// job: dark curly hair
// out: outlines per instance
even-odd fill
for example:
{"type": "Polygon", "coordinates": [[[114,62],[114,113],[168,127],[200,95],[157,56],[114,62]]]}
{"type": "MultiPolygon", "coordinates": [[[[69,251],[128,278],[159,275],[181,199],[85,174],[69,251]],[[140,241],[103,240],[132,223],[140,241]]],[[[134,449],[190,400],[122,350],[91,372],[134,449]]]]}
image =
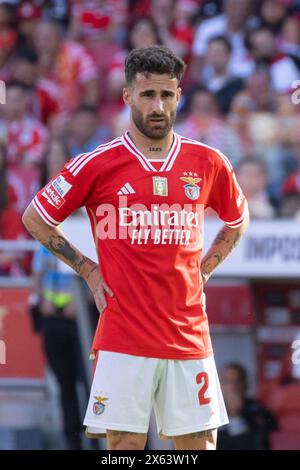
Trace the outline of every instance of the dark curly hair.
{"type": "Polygon", "coordinates": [[[176,77],[179,83],[183,75],[186,66],[182,59],[174,54],[170,49],[164,46],[155,45],[150,47],[145,48],[133,49],[128,55],[125,61],[125,68],[126,84],[130,86],[135,79],[137,72],[146,75],[150,74],[168,74],[172,78],[176,77]]]}

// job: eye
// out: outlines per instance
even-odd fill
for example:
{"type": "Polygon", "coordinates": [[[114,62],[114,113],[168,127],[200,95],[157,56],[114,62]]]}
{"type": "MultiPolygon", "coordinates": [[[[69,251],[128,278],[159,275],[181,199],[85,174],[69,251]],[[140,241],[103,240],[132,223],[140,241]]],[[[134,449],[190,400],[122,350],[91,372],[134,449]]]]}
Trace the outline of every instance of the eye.
{"type": "Polygon", "coordinates": [[[165,98],[170,98],[174,97],[174,93],[173,92],[165,91],[166,92],[162,92],[162,97],[165,98]]]}
{"type": "Polygon", "coordinates": [[[154,95],[155,94],[151,91],[146,91],[142,93],[141,92],[141,96],[144,97],[153,97],[154,95]]]}

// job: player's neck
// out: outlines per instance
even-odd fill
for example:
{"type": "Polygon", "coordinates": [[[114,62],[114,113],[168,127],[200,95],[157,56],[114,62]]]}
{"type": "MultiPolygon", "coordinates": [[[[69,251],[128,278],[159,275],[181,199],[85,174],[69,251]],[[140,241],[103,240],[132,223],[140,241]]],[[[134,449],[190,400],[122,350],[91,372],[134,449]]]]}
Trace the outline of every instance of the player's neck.
{"type": "Polygon", "coordinates": [[[171,130],[167,136],[163,138],[158,140],[156,139],[154,140],[147,137],[138,130],[133,126],[129,126],[129,135],[131,139],[135,145],[147,158],[152,159],[164,159],[168,154],[173,142],[174,136],[173,130],[171,130]]]}

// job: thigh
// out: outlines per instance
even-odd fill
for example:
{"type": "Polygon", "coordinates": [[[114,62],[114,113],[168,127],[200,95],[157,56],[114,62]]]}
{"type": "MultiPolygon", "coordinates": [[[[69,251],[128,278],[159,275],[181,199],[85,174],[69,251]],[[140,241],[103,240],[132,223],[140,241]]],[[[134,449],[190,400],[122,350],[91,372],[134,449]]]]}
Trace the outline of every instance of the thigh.
{"type": "Polygon", "coordinates": [[[107,450],[144,450],[147,438],[147,433],[138,433],[122,431],[111,430],[107,430],[107,450]]]}
{"type": "Polygon", "coordinates": [[[208,430],[215,429],[224,424],[228,424],[228,419],[213,357],[203,359],[168,361],[165,366],[156,396],[154,406],[160,435],[169,437],[186,435],[208,430]]]}
{"type": "Polygon", "coordinates": [[[96,435],[105,434],[106,430],[119,431],[126,431],[130,433],[146,434],[148,429],[151,410],[153,391],[152,392],[157,360],[153,359],[106,351],[100,351],[99,356],[95,370],[89,401],[84,423],[88,427],[87,431],[96,435]]]}
{"type": "Polygon", "coordinates": [[[217,430],[215,429],[213,430],[207,430],[188,434],[180,436],[176,436],[172,437],[174,444],[176,450],[216,450],[217,436],[217,430]]]}

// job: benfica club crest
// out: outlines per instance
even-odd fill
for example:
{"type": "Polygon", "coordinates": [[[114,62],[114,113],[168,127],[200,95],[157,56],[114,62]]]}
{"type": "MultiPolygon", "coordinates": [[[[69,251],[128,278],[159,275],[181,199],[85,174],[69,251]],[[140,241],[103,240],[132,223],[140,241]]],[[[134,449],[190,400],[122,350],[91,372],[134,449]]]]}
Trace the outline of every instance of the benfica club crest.
{"type": "Polygon", "coordinates": [[[94,397],[96,401],[93,406],[93,410],[94,414],[98,415],[98,416],[104,413],[106,404],[103,402],[109,399],[104,397],[98,396],[96,396],[94,397]]]}
{"type": "Polygon", "coordinates": [[[188,184],[184,184],[184,188],[185,194],[189,199],[194,200],[198,199],[200,192],[200,187],[196,184],[199,183],[202,179],[203,178],[193,177],[181,177],[180,179],[188,184]]]}

